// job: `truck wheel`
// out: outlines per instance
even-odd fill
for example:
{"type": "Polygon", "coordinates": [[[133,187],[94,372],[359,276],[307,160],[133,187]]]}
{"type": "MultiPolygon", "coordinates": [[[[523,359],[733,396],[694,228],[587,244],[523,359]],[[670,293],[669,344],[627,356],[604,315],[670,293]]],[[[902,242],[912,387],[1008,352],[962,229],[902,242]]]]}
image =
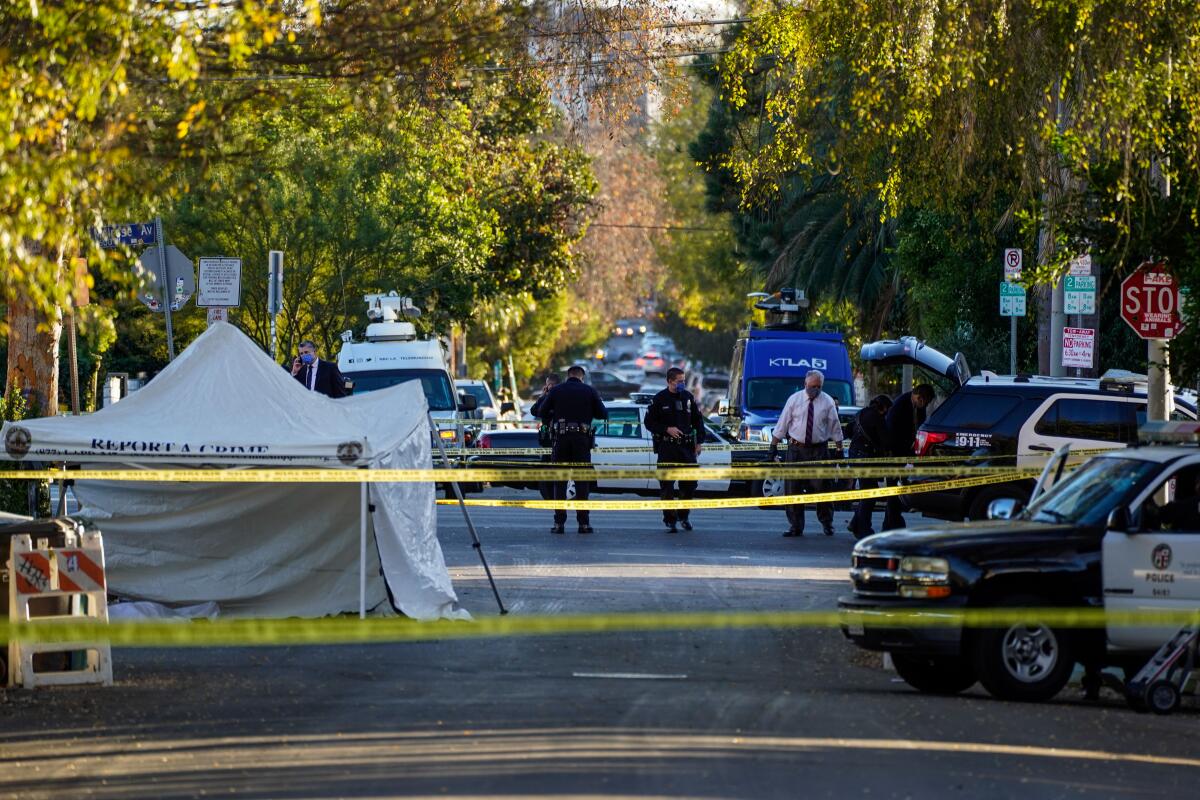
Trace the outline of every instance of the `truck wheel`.
{"type": "MultiPolygon", "coordinates": [[[[766,498],[782,496],[784,493],[784,487],[785,481],[781,478],[770,478],[763,480],[756,480],[751,482],[750,496],[758,498],[766,498]]],[[[778,508],[773,506],[765,506],[762,508],[778,508]]]]}
{"type": "Polygon", "coordinates": [[[959,694],[977,683],[977,676],[971,664],[963,659],[952,657],[926,657],[893,653],[891,657],[897,674],[911,687],[923,693],[946,695],[959,694]]]}
{"type": "Polygon", "coordinates": [[[1174,712],[1180,704],[1181,698],[1180,691],[1171,681],[1161,679],[1153,682],[1147,687],[1145,695],[1145,706],[1156,714],[1165,715],[1174,712]]]}
{"type": "MultiPolygon", "coordinates": [[[[1074,667],[1072,648],[1065,632],[1036,621],[992,629],[982,629],[975,638],[973,659],[980,681],[990,694],[1000,699],[1023,701],[1045,701],[1056,695],[1067,683],[1074,667]]],[[[1011,608],[1046,608],[1052,604],[1043,597],[1017,596],[1006,600],[1002,605],[1011,608]]]]}
{"type": "Polygon", "coordinates": [[[988,508],[993,500],[1004,498],[1009,498],[1019,501],[1023,506],[1028,504],[1028,494],[1019,488],[1003,485],[989,487],[985,487],[975,495],[968,510],[967,518],[972,521],[986,520],[988,508]]]}

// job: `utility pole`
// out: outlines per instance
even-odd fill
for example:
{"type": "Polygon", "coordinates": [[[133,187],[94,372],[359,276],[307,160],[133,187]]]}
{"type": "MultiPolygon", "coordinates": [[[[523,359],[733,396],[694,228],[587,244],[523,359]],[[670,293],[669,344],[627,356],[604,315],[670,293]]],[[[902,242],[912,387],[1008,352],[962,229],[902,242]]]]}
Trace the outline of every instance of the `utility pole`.
{"type": "Polygon", "coordinates": [[[268,287],[267,309],[270,323],[270,341],[269,346],[271,358],[277,360],[277,316],[282,309],[283,297],[283,251],[273,250],[269,252],[268,287]]]}

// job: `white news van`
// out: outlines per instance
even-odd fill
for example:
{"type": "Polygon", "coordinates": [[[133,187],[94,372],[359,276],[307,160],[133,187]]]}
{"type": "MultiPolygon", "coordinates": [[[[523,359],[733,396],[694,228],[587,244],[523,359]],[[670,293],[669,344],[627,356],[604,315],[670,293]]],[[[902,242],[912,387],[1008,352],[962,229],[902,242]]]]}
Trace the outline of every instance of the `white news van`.
{"type": "Polygon", "coordinates": [[[460,400],[448,367],[448,353],[445,344],[437,338],[418,338],[414,324],[401,318],[418,318],[421,312],[409,299],[392,292],[387,294],[371,294],[363,296],[368,306],[368,324],[364,341],[352,341],[350,332],[343,333],[343,344],[338,355],[338,368],[353,384],[355,393],[385,388],[410,380],[419,380],[434,422],[444,443],[450,446],[461,446],[463,442],[463,428],[457,421],[459,412],[473,410],[476,404],[473,397],[460,400]]]}

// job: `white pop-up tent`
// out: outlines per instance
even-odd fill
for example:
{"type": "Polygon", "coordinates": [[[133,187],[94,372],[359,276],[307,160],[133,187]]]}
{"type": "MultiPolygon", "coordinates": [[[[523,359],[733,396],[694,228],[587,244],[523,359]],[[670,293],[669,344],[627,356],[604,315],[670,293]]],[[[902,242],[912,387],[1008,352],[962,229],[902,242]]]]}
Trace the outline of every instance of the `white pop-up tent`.
{"type": "MultiPolygon", "coordinates": [[[[364,609],[388,609],[387,589],[401,613],[419,619],[462,617],[436,535],[435,487],[428,483],[157,483],[78,481],[74,487],[85,517],[91,517],[104,534],[109,590],[121,596],[170,604],[217,603],[223,615],[312,617],[364,609]]],[[[59,461],[152,469],[201,468],[277,468],[319,467],[332,469],[423,468],[431,465],[426,403],[418,382],[336,400],[306,389],[232,325],[217,322],[142,389],[115,405],[86,416],[44,418],[5,423],[2,433],[8,458],[29,461],[59,461]]]]}

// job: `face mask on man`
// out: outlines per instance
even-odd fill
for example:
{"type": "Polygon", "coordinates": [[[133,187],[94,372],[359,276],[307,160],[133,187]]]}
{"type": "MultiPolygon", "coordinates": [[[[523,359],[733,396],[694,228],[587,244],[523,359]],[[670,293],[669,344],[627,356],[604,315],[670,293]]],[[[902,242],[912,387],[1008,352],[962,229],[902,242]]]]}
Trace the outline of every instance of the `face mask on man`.
{"type": "Polygon", "coordinates": [[[312,363],[315,358],[314,354],[310,353],[302,353],[300,357],[301,362],[307,365],[312,363]]]}
{"type": "Polygon", "coordinates": [[[821,391],[821,387],[817,386],[806,386],[805,391],[808,397],[815,399],[819,395],[821,391]]]}

